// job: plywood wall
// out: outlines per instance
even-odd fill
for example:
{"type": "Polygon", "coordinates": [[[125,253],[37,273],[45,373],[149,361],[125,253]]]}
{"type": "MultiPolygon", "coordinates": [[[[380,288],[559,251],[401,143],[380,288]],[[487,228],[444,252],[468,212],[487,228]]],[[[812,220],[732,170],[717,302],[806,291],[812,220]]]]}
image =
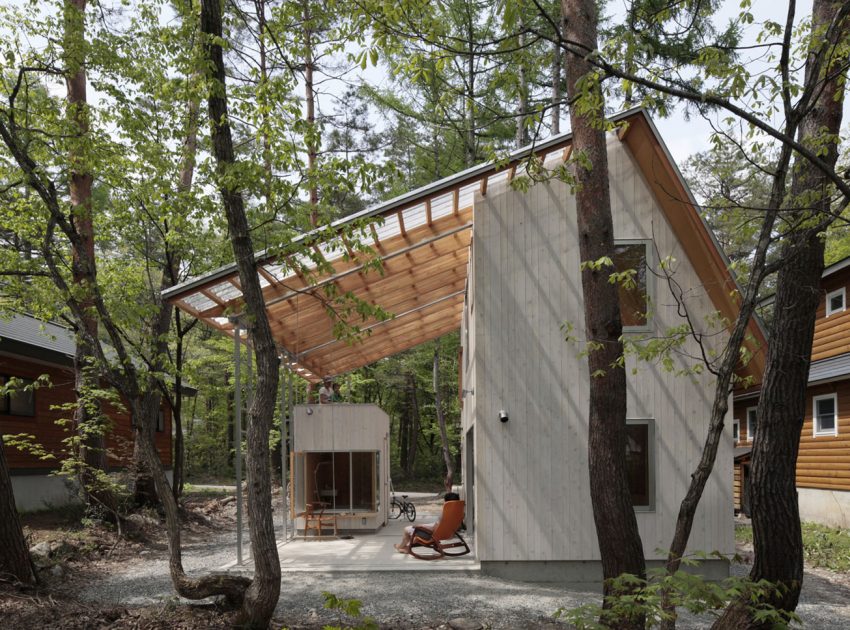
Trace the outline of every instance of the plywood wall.
{"type": "MultiPolygon", "coordinates": [[[[480,560],[597,560],[599,556],[590,504],[586,446],[589,379],[581,345],[565,342],[563,326],[570,321],[577,336],[582,338],[583,318],[574,197],[563,182],[537,183],[526,193],[494,189],[475,201],[473,257],[475,283],[470,296],[470,369],[465,388],[474,383],[474,402],[463,407],[465,428],[475,425],[477,554],[480,560]],[[511,421],[503,424],[497,419],[500,408],[508,411],[511,421]]],[[[670,546],[677,510],[700,454],[713,393],[713,378],[674,375],[657,366],[628,362],[628,414],[634,418],[654,418],[656,425],[656,508],[637,515],[647,557],[660,557],[655,551],[670,546]]],[[[684,290],[688,308],[699,327],[713,310],[685,253],[680,249],[662,213],[624,146],[612,139],[609,148],[615,235],[618,239],[653,239],[661,257],[674,256],[675,279],[684,290]]],[[[733,552],[731,435],[723,442],[694,525],[690,549],[733,552]]],[[[656,277],[654,326],[657,334],[683,323],[667,284],[656,277]]],[[[678,369],[694,362],[683,354],[673,361],[678,369]]],[[[688,341],[682,350],[698,357],[696,345],[688,341]]]]}

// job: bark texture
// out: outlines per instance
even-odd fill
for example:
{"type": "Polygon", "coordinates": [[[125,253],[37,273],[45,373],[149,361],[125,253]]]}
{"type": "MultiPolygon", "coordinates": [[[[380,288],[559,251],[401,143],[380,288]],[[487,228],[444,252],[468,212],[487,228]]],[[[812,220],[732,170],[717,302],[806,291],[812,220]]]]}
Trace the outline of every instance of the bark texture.
{"type": "Polygon", "coordinates": [[[446,420],[443,408],[439,375],[440,353],[440,340],[435,341],[435,349],[433,361],[433,386],[435,394],[435,406],[438,423],[440,431],[442,453],[446,469],[446,474],[444,480],[444,485],[446,492],[451,492],[454,480],[454,463],[450,451],[446,420]]]}
{"type": "Polygon", "coordinates": [[[21,526],[12,487],[2,439],[2,433],[0,433],[0,581],[14,581],[27,585],[35,585],[37,581],[35,570],[31,560],[21,526]]]}
{"type": "Polygon", "coordinates": [[[214,80],[208,101],[213,153],[217,162],[220,185],[231,241],[245,303],[245,325],[254,348],[257,371],[256,388],[248,415],[247,438],[247,478],[248,510],[252,551],[255,564],[254,578],[246,593],[238,622],[245,627],[267,628],[279,599],[281,572],[275,537],[271,505],[271,475],[269,465],[269,437],[276,400],[279,377],[279,360],[269,324],[255,264],[253,248],[241,193],[226,173],[235,163],[232,139],[228,122],[223,51],[218,42],[222,36],[221,3],[217,0],[205,0],[201,6],[201,29],[209,38],[205,46],[211,65],[214,80]]]}
{"type": "MultiPolygon", "coordinates": [[[[824,174],[805,159],[798,158],[793,172],[790,201],[794,210],[787,217],[790,232],[782,249],[782,258],[789,262],[779,270],[765,375],[757,412],[757,429],[753,444],[750,491],[755,556],[750,578],[755,581],[766,580],[776,585],[778,590],[761,601],[780,610],[794,611],[798,603],[803,577],[803,548],[796,485],[796,463],[806,406],[806,393],[816,312],[821,296],[820,281],[824,266],[824,243],[816,224],[830,213],[832,187],[824,174]]],[[[800,124],[798,136],[801,143],[809,147],[820,146],[826,151],[821,158],[832,168],[837,160],[837,146],[833,140],[823,143],[824,134],[838,134],[841,127],[844,87],[842,73],[836,72],[837,60],[819,67],[823,77],[822,89],[800,124]]],[[[769,624],[757,621],[746,601],[736,601],[715,624],[714,628],[769,628],[769,624]]],[[[826,0],[814,0],[812,19],[813,33],[819,33],[831,23],[842,4],[826,0]]],[[[814,83],[812,74],[818,54],[832,56],[833,50],[824,50],[821,37],[816,35],[807,62],[806,83],[814,83]]],[[[845,19],[841,31],[843,39],[850,35],[850,23],[845,19]]]]}
{"type": "MultiPolygon", "coordinates": [[[[622,328],[617,285],[609,283],[610,267],[588,268],[582,271],[585,332],[590,349],[588,360],[590,391],[588,458],[592,507],[603,567],[605,606],[613,590],[607,581],[624,573],[645,577],[644,554],[629,490],[624,456],[626,445],[626,371],[614,366],[623,353],[621,340],[622,328]]],[[[613,259],[614,243],[608,176],[606,138],[601,126],[604,119],[603,97],[598,85],[592,89],[593,108],[580,112],[573,106],[570,110],[574,153],[585,157],[592,166],[589,170],[577,163],[575,169],[577,184],[576,199],[580,257],[583,262],[597,261],[604,257],[613,259]]],[[[591,0],[563,0],[562,9],[565,20],[564,37],[593,49],[597,48],[597,5],[591,0]]],[[[580,81],[593,69],[584,59],[571,55],[564,62],[568,96],[573,103],[582,91],[580,81]]],[[[612,624],[619,628],[643,628],[643,618],[622,618],[612,624]]]]}
{"type": "Polygon", "coordinates": [[[115,517],[116,502],[109,488],[98,480],[98,471],[107,471],[105,443],[106,426],[100,413],[98,401],[92,395],[99,385],[91,339],[97,337],[98,325],[94,311],[92,292],[97,279],[94,264],[94,230],[92,216],[92,194],[93,176],[86,165],[86,144],[89,134],[89,123],[87,99],[87,79],[85,67],[85,15],[87,0],[68,0],[65,4],[63,45],[67,61],[65,76],[67,94],[68,114],[75,128],[68,156],[70,168],[68,184],[71,208],[70,221],[79,238],[72,245],[71,277],[73,286],[79,292],[83,316],[77,323],[76,346],[74,361],[75,386],[78,402],[73,418],[74,425],[79,435],[80,483],[87,505],[99,511],[105,510],[108,516],[115,517]]]}

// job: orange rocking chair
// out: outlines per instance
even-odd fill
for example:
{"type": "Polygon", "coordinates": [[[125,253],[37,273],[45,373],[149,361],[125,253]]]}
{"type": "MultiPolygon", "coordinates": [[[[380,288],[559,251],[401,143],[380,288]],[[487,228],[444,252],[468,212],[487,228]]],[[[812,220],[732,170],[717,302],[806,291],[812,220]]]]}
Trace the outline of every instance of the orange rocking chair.
{"type": "Polygon", "coordinates": [[[465,502],[457,500],[444,503],[442,515],[437,525],[433,532],[423,528],[415,527],[409,548],[410,555],[423,560],[434,560],[439,558],[460,556],[470,553],[470,548],[458,532],[464,520],[465,502]],[[423,554],[417,553],[414,548],[426,547],[436,553],[423,554]],[[448,551],[463,547],[461,551],[448,551]]]}

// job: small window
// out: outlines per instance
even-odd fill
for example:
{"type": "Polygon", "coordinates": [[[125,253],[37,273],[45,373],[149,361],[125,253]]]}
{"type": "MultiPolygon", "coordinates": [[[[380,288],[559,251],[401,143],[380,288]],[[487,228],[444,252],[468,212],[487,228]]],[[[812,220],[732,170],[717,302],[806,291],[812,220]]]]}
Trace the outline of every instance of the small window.
{"type": "Polygon", "coordinates": [[[828,317],[834,314],[844,311],[846,306],[846,292],[844,287],[831,292],[826,295],[826,316],[828,317]]]}
{"type": "Polygon", "coordinates": [[[837,435],[838,422],[837,399],[836,394],[828,394],[830,395],[815,396],[813,400],[813,430],[814,436],[833,436],[837,435]]]}
{"type": "Polygon", "coordinates": [[[634,274],[628,282],[618,282],[621,316],[624,330],[646,330],[648,325],[649,293],[648,262],[648,244],[644,241],[615,241],[613,264],[615,271],[620,272],[633,270],[634,274]]]}
{"type": "Polygon", "coordinates": [[[157,419],[156,430],[158,432],[165,432],[165,420],[164,413],[161,408],[158,413],[157,419]]]}
{"type": "Polygon", "coordinates": [[[747,409],[747,441],[752,441],[754,437],[757,430],[757,407],[752,407],[747,409]]]}
{"type": "MultiPolygon", "coordinates": [[[[0,413],[16,416],[35,416],[35,393],[32,387],[33,383],[32,379],[16,378],[18,387],[4,395],[0,397],[0,413]]],[[[11,377],[0,376],[0,386],[6,386],[9,382],[11,377]]]]}
{"type": "Polygon", "coordinates": [[[733,439],[735,443],[739,442],[740,438],[740,421],[734,418],[732,427],[733,439]]]}
{"type": "Polygon", "coordinates": [[[639,511],[653,511],[655,506],[654,424],[652,420],[627,420],[627,432],[626,461],[632,504],[639,511]]]}

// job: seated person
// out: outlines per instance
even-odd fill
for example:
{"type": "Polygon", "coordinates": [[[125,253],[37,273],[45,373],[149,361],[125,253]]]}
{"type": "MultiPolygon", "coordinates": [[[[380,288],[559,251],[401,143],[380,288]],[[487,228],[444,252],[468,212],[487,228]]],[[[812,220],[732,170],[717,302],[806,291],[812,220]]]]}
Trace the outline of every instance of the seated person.
{"type": "MultiPolygon", "coordinates": [[[[422,530],[426,530],[432,532],[437,526],[440,519],[438,518],[435,522],[427,524],[417,525],[410,525],[404,528],[404,532],[402,540],[399,544],[395,544],[394,548],[401,553],[409,553],[414,531],[415,529],[422,530]]],[[[450,492],[444,496],[444,502],[460,500],[460,496],[456,493],[450,492]]]]}
{"type": "Polygon", "coordinates": [[[324,384],[320,387],[318,392],[319,398],[318,402],[321,404],[326,404],[332,402],[333,391],[332,386],[332,380],[328,378],[324,380],[324,384]]]}

